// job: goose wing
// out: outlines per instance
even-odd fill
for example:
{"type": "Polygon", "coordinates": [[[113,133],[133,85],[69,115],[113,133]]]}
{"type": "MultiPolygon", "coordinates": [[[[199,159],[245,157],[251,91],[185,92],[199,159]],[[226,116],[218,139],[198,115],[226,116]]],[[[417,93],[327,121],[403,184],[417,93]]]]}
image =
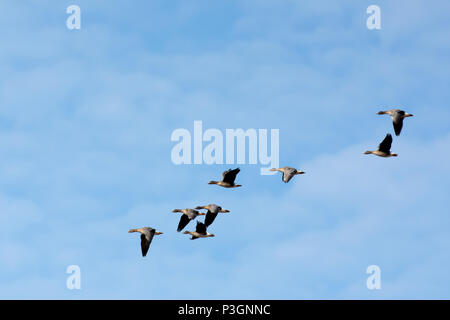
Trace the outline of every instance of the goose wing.
{"type": "Polygon", "coordinates": [[[218,212],[214,213],[209,210],[208,211],[205,217],[205,226],[207,227],[211,225],[214,221],[218,214],[218,212]]]}
{"type": "Polygon", "coordinates": [[[192,209],[186,209],[186,214],[189,218],[190,219],[194,219],[199,215],[199,211],[192,209]]]}
{"type": "Polygon", "coordinates": [[[201,234],[205,234],[207,233],[207,229],[205,224],[198,221],[197,220],[196,231],[197,233],[201,234]]]}
{"type": "Polygon", "coordinates": [[[232,184],[234,184],[234,182],[238,173],[240,172],[240,169],[238,168],[234,169],[230,169],[224,172],[223,171],[222,177],[222,181],[225,182],[232,184]]]}
{"type": "Polygon", "coordinates": [[[142,256],[145,257],[148,251],[153,238],[155,234],[156,230],[151,228],[147,228],[149,229],[145,229],[143,233],[141,233],[141,244],[142,256]]]}
{"type": "Polygon", "coordinates": [[[178,225],[177,231],[179,232],[183,230],[190,221],[191,220],[186,214],[182,214],[178,225]]]}
{"type": "Polygon", "coordinates": [[[293,168],[287,167],[288,168],[284,168],[282,177],[282,181],[286,183],[287,183],[294,177],[297,170],[293,168]]]}
{"type": "Polygon", "coordinates": [[[380,144],[378,148],[378,150],[382,152],[389,153],[391,148],[391,145],[393,140],[391,134],[387,134],[383,141],[380,144]]]}
{"type": "Polygon", "coordinates": [[[396,110],[398,111],[395,111],[392,117],[394,130],[397,137],[398,136],[399,136],[401,132],[403,125],[403,121],[405,113],[405,112],[401,110],[396,110]]]}

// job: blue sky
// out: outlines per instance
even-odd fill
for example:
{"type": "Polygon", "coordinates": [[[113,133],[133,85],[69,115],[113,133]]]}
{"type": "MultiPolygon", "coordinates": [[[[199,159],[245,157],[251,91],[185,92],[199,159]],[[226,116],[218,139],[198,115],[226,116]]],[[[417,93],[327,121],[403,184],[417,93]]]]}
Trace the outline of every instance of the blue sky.
{"type": "Polygon", "coordinates": [[[450,83],[449,1],[295,1],[291,0],[191,1],[56,1],[1,1],[0,111],[0,299],[233,299],[337,299],[450,298],[448,193],[450,177],[449,84],[450,83]],[[202,120],[204,128],[280,129],[280,164],[293,166],[308,172],[285,185],[278,176],[260,176],[260,165],[239,165],[241,189],[229,190],[206,184],[234,165],[174,165],[171,161],[171,132],[179,127],[192,130],[194,120],[202,120]],[[214,202],[230,210],[210,227],[216,238],[191,241],[176,231],[179,215],[170,213],[173,208],[193,207],[214,202]],[[407,119],[401,137],[394,137],[393,149],[400,157],[384,159],[362,153],[376,147],[392,126],[389,118],[375,115],[386,106],[398,106],[415,115],[407,119]],[[153,240],[148,257],[140,257],[139,238],[127,230],[150,225],[165,233],[153,240]],[[366,8],[373,3],[381,7],[382,30],[371,31],[366,28],[366,8]],[[72,4],[81,6],[82,26],[80,31],[66,29],[66,7],[72,4]],[[381,267],[382,290],[367,290],[365,268],[373,264],[381,267]],[[66,289],[66,267],[80,265],[82,290],[66,289]],[[200,281],[203,291],[195,290],[200,281]]]}

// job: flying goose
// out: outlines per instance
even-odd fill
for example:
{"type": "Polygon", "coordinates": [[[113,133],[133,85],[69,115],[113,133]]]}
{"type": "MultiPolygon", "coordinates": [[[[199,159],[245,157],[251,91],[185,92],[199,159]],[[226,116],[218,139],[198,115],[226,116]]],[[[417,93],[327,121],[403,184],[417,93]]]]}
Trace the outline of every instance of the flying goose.
{"type": "Polygon", "coordinates": [[[196,210],[187,208],[188,209],[175,209],[171,212],[177,213],[175,212],[179,212],[183,213],[181,216],[178,226],[177,231],[179,232],[183,230],[190,221],[195,219],[197,216],[201,215],[205,215],[205,213],[200,212],[196,210]]]}
{"type": "Polygon", "coordinates": [[[164,233],[160,232],[159,232],[154,229],[150,227],[142,227],[144,228],[132,229],[128,230],[129,233],[138,232],[141,234],[141,246],[142,256],[145,257],[148,251],[154,235],[160,235],[164,233]]]}
{"type": "Polygon", "coordinates": [[[187,231],[184,232],[184,234],[189,234],[192,236],[190,240],[194,240],[198,238],[201,238],[214,237],[214,234],[211,234],[207,232],[207,228],[205,224],[198,221],[197,220],[196,230],[195,232],[187,231]]]}
{"type": "Polygon", "coordinates": [[[205,218],[205,223],[206,227],[209,227],[213,222],[217,216],[219,212],[223,213],[227,213],[231,211],[224,209],[221,207],[214,204],[210,204],[206,206],[198,206],[194,209],[200,210],[201,209],[206,209],[207,211],[205,218]]]}
{"type": "Polygon", "coordinates": [[[396,136],[399,136],[401,132],[403,125],[403,119],[407,117],[411,117],[414,115],[405,112],[405,111],[397,109],[390,109],[392,110],[382,111],[381,111],[376,114],[381,115],[386,114],[390,115],[393,121],[393,125],[396,136]]]}
{"type": "Polygon", "coordinates": [[[207,184],[215,184],[225,188],[230,188],[241,187],[241,185],[237,184],[234,183],[235,180],[237,175],[240,171],[240,170],[241,169],[237,168],[232,170],[230,169],[224,172],[223,172],[221,181],[211,181],[207,184]]]}
{"type": "Polygon", "coordinates": [[[296,175],[305,174],[305,172],[297,170],[297,169],[285,166],[286,167],[280,168],[271,168],[270,171],[278,171],[283,173],[282,176],[282,181],[286,183],[287,183],[296,175]]]}
{"type": "Polygon", "coordinates": [[[365,154],[373,154],[382,157],[397,157],[398,155],[394,153],[391,153],[390,148],[391,150],[392,139],[393,141],[391,134],[387,134],[383,141],[379,144],[378,150],[374,151],[366,151],[365,154]]]}

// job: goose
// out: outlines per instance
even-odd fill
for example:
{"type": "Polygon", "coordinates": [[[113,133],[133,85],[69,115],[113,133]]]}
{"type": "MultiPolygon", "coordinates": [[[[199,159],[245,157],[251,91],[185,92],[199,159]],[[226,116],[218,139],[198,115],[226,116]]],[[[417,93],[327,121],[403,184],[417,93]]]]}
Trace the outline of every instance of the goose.
{"type": "Polygon", "coordinates": [[[365,154],[373,154],[382,157],[397,157],[398,155],[394,153],[391,153],[390,148],[391,150],[392,139],[393,141],[391,134],[387,134],[383,141],[379,144],[378,150],[374,151],[366,151],[365,154]]]}
{"type": "Polygon", "coordinates": [[[240,172],[240,168],[237,168],[232,170],[230,169],[224,172],[223,172],[221,181],[211,181],[207,184],[215,184],[225,188],[233,188],[240,187],[243,185],[235,184],[234,182],[238,173],[240,172]]]}
{"type": "Polygon", "coordinates": [[[154,229],[150,227],[142,227],[144,228],[132,229],[128,230],[129,233],[138,232],[141,234],[141,246],[142,256],[145,257],[148,251],[154,235],[160,235],[164,233],[160,232],[159,232],[154,229]]]}
{"type": "Polygon", "coordinates": [[[204,209],[208,210],[207,211],[205,218],[205,222],[206,227],[209,227],[213,222],[217,216],[219,212],[222,213],[227,213],[231,211],[224,209],[221,207],[217,205],[213,204],[210,204],[206,206],[197,206],[195,209],[199,210],[204,209]]]}
{"type": "Polygon", "coordinates": [[[396,136],[399,136],[401,132],[403,125],[403,119],[407,117],[412,117],[413,115],[406,112],[402,110],[396,109],[393,109],[385,111],[380,111],[376,114],[381,115],[386,114],[390,115],[393,121],[393,125],[396,136]]]}
{"type": "Polygon", "coordinates": [[[190,221],[195,219],[197,216],[201,215],[205,215],[205,213],[200,212],[196,210],[187,208],[188,209],[175,209],[171,212],[177,213],[175,212],[179,212],[183,213],[180,219],[177,230],[179,232],[183,230],[190,221]]]}
{"type": "Polygon", "coordinates": [[[205,224],[198,221],[197,220],[196,230],[195,232],[187,231],[184,232],[184,234],[189,234],[192,236],[190,240],[194,240],[198,238],[203,238],[212,237],[216,236],[207,232],[207,228],[205,224]]]}
{"type": "Polygon", "coordinates": [[[298,170],[297,169],[285,166],[286,167],[280,168],[271,168],[270,171],[278,171],[283,173],[282,176],[282,181],[286,183],[287,183],[296,175],[305,174],[305,172],[298,170]]]}

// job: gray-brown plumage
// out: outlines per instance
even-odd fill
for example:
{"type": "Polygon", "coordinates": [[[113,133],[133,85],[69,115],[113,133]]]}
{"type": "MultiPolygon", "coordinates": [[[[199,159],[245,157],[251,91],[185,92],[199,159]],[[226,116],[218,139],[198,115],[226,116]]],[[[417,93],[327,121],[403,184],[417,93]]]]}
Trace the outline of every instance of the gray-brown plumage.
{"type": "Polygon", "coordinates": [[[144,228],[132,229],[128,230],[129,233],[138,232],[141,234],[141,246],[142,256],[145,257],[148,251],[154,235],[160,235],[164,233],[160,232],[159,232],[154,229],[150,227],[142,227],[144,228]]]}
{"type": "Polygon", "coordinates": [[[382,157],[397,157],[398,155],[394,153],[391,153],[390,148],[391,150],[391,145],[393,140],[391,134],[387,134],[383,141],[379,144],[378,150],[372,151],[366,151],[365,154],[373,154],[382,157]]]}
{"type": "Polygon", "coordinates": [[[196,230],[195,232],[187,231],[184,232],[184,234],[188,234],[192,235],[191,240],[196,240],[194,239],[201,238],[214,237],[214,234],[211,234],[207,232],[207,228],[205,224],[198,221],[197,220],[196,230]]]}
{"type": "Polygon", "coordinates": [[[305,172],[303,171],[297,170],[297,169],[285,166],[286,167],[280,168],[273,168],[269,170],[272,171],[277,171],[282,172],[282,181],[286,183],[287,183],[296,175],[305,174],[305,172]]]}
{"type": "Polygon", "coordinates": [[[206,227],[209,227],[213,222],[219,213],[227,213],[231,211],[224,209],[220,206],[214,204],[210,204],[206,206],[199,206],[194,209],[198,209],[196,210],[206,209],[207,211],[205,218],[205,222],[206,227]]]}
{"type": "Polygon", "coordinates": [[[402,110],[396,109],[392,109],[385,111],[381,111],[376,114],[380,115],[387,114],[391,116],[393,123],[394,131],[397,137],[398,136],[399,136],[401,132],[403,126],[403,122],[404,118],[408,117],[412,117],[413,115],[406,112],[402,110]]]}
{"type": "Polygon", "coordinates": [[[197,216],[201,215],[205,215],[205,213],[200,212],[196,210],[187,208],[188,209],[175,209],[171,212],[177,213],[175,212],[179,212],[183,213],[181,216],[178,226],[177,231],[179,232],[183,230],[190,221],[195,219],[197,216]]]}
{"type": "Polygon", "coordinates": [[[235,180],[237,175],[240,171],[240,170],[241,169],[238,168],[234,169],[230,169],[222,173],[222,180],[220,181],[211,181],[207,184],[215,184],[225,188],[233,188],[240,187],[243,185],[235,184],[235,180]]]}

